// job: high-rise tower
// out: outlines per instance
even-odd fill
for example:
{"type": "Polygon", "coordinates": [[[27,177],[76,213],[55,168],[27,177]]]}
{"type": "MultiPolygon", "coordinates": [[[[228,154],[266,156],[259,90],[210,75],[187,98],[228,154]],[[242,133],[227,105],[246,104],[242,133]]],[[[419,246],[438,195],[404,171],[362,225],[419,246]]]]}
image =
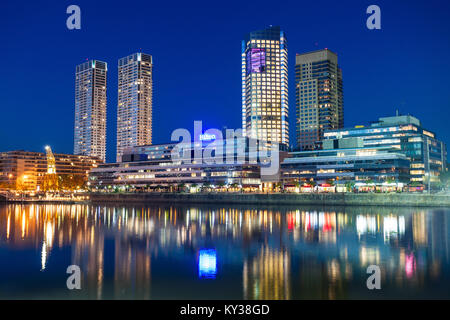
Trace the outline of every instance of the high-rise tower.
{"type": "Polygon", "coordinates": [[[117,161],[120,163],[124,148],[131,147],[142,145],[150,145],[152,141],[152,83],[153,63],[152,56],[144,53],[135,53],[119,60],[118,65],[118,99],[117,122],[117,161]]]}
{"type": "Polygon", "coordinates": [[[297,106],[296,115],[297,147],[301,150],[312,150],[320,147],[320,142],[323,138],[323,134],[325,130],[338,129],[343,127],[344,123],[343,108],[343,90],[342,71],[338,64],[338,55],[327,49],[322,50],[296,55],[296,102],[297,106]]]}
{"type": "Polygon", "coordinates": [[[74,140],[74,154],[81,155],[95,156],[105,161],[106,151],[106,113],[107,97],[106,93],[107,87],[107,63],[96,60],[92,60],[76,66],[75,97],[75,117],[74,140]]]}
{"type": "Polygon", "coordinates": [[[289,145],[288,108],[288,91],[287,40],[285,34],[278,26],[272,27],[266,29],[249,33],[242,42],[242,123],[244,134],[249,137],[267,141],[272,141],[289,145]]]}

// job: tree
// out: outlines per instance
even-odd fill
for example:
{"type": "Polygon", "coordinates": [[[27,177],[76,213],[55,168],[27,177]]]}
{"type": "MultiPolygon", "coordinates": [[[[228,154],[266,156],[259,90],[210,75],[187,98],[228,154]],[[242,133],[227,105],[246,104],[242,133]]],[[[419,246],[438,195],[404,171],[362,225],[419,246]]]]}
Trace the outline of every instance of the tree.
{"type": "Polygon", "coordinates": [[[395,182],[395,181],[394,177],[387,177],[385,181],[386,183],[390,184],[395,182]]]}
{"type": "Polygon", "coordinates": [[[345,184],[345,185],[347,189],[348,193],[349,192],[353,191],[355,184],[353,181],[350,181],[345,184]]]}
{"type": "Polygon", "coordinates": [[[239,186],[239,184],[237,183],[232,183],[230,187],[234,189],[238,188],[239,186]]]}
{"type": "Polygon", "coordinates": [[[205,182],[202,187],[202,191],[207,190],[209,189],[211,185],[210,182],[205,182]]]}
{"type": "Polygon", "coordinates": [[[447,171],[442,171],[440,176],[440,180],[441,182],[444,186],[449,187],[450,185],[450,171],[449,171],[445,170],[447,171]]]}

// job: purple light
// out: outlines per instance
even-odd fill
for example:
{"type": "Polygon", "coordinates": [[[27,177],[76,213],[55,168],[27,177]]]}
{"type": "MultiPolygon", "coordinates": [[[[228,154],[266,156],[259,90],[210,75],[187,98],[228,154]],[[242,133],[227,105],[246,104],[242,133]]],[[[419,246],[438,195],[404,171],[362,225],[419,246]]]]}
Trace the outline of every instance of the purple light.
{"type": "Polygon", "coordinates": [[[257,48],[252,48],[248,51],[247,56],[247,72],[250,73],[260,73],[264,71],[265,71],[266,61],[266,54],[265,49],[257,48]]]}

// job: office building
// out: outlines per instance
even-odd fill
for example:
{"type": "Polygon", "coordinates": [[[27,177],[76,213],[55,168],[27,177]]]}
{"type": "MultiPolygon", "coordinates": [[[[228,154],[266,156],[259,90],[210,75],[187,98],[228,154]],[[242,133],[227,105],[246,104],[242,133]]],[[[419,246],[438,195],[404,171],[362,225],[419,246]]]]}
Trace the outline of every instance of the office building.
{"type": "Polygon", "coordinates": [[[296,123],[297,145],[297,150],[312,150],[321,148],[321,141],[326,130],[338,129],[343,127],[344,123],[343,106],[343,90],[342,71],[338,64],[338,55],[327,49],[322,50],[296,55],[296,123]]]}
{"type": "Polygon", "coordinates": [[[250,138],[267,141],[272,141],[289,145],[288,106],[288,74],[287,41],[285,33],[277,26],[249,33],[242,42],[241,56],[242,60],[242,124],[244,135],[250,138]]]}
{"type": "Polygon", "coordinates": [[[106,156],[106,119],[107,97],[106,93],[107,89],[107,63],[96,60],[91,60],[77,66],[76,69],[75,94],[75,117],[74,140],[74,154],[98,157],[104,161],[106,156]]]}
{"type": "Polygon", "coordinates": [[[345,191],[350,183],[360,191],[375,190],[387,191],[402,190],[410,183],[410,160],[396,148],[390,147],[362,147],[362,139],[344,138],[332,144],[324,144],[324,150],[300,151],[291,153],[289,158],[284,159],[281,165],[282,177],[282,183],[287,190],[299,188],[303,191],[312,191],[314,187],[322,191],[328,191],[336,187],[340,191],[345,191]]]}
{"type": "Polygon", "coordinates": [[[150,145],[152,142],[152,117],[153,93],[152,88],[153,82],[152,78],[153,70],[153,61],[152,56],[144,53],[136,53],[120,59],[118,63],[118,98],[117,121],[117,161],[120,161],[125,148],[143,145],[150,145]]]}
{"type": "Polygon", "coordinates": [[[410,163],[410,182],[418,185],[422,185],[428,188],[432,184],[439,182],[439,177],[442,171],[446,170],[447,156],[446,145],[437,139],[434,133],[422,127],[421,122],[416,118],[410,115],[398,115],[396,116],[379,118],[379,120],[371,123],[369,126],[357,126],[353,128],[349,128],[327,131],[324,135],[324,146],[335,144],[337,139],[348,138],[361,138],[363,147],[371,148],[378,147],[389,147],[394,148],[409,159],[410,163]]]}

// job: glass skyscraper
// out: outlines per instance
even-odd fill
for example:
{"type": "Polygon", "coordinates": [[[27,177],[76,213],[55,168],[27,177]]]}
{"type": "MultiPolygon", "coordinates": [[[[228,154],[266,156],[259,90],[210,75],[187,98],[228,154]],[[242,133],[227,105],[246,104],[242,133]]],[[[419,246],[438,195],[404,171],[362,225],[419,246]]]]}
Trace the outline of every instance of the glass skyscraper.
{"type": "Polygon", "coordinates": [[[288,73],[287,40],[284,33],[279,26],[271,27],[266,29],[249,33],[242,42],[242,125],[245,136],[266,141],[272,141],[289,145],[288,108],[288,73]]]}
{"type": "Polygon", "coordinates": [[[297,149],[301,150],[313,150],[321,147],[320,142],[323,138],[324,131],[342,128],[344,124],[343,105],[343,90],[342,71],[338,64],[338,55],[327,49],[322,50],[296,55],[296,106],[297,104],[296,116],[297,149]]]}
{"type": "Polygon", "coordinates": [[[95,156],[105,161],[106,151],[106,112],[107,98],[106,94],[107,86],[107,63],[96,60],[92,60],[79,65],[76,68],[75,95],[75,117],[74,140],[74,154],[81,155],[95,156]]]}
{"type": "Polygon", "coordinates": [[[153,63],[152,56],[144,53],[135,53],[119,60],[118,65],[118,99],[117,122],[117,161],[120,162],[124,149],[131,147],[143,145],[150,145],[152,141],[152,83],[153,63]]]}

